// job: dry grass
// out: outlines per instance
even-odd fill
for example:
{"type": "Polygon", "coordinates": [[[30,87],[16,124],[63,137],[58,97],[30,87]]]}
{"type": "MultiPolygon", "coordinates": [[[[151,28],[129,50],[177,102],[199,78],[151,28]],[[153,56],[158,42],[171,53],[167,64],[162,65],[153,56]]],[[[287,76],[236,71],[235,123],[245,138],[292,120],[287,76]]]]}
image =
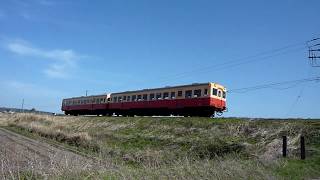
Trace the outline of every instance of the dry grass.
{"type": "MultiPolygon", "coordinates": [[[[274,179],[279,177],[274,169],[283,166],[283,161],[279,160],[281,156],[281,135],[287,135],[289,140],[288,145],[289,155],[294,159],[297,155],[299,138],[301,134],[314,137],[319,135],[320,124],[315,121],[256,121],[225,119],[191,118],[128,118],[106,117],[87,117],[51,116],[23,114],[7,115],[3,119],[0,115],[0,124],[20,129],[79,148],[89,154],[107,160],[119,168],[116,170],[102,169],[92,172],[83,172],[80,176],[61,173],[54,177],[60,177],[64,178],[77,177],[81,178],[86,177],[106,178],[145,179],[251,179],[274,179]]],[[[315,137],[306,142],[312,144],[319,143],[315,137]]]]}

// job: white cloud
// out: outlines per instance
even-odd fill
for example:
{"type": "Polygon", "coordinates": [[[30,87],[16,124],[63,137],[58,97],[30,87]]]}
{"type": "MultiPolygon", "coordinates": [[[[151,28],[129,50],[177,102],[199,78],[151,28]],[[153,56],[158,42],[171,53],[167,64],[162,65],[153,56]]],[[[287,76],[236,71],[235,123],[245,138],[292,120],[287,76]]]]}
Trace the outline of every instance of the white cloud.
{"type": "Polygon", "coordinates": [[[68,76],[68,74],[67,73],[69,68],[68,67],[66,64],[52,64],[49,68],[45,69],[44,72],[47,76],[55,78],[67,78],[68,76]]]}
{"type": "Polygon", "coordinates": [[[47,76],[57,78],[64,78],[68,77],[68,73],[72,69],[76,67],[76,61],[83,58],[86,58],[87,56],[80,55],[70,49],[66,49],[64,50],[60,49],[46,50],[34,47],[28,43],[24,41],[19,40],[15,40],[15,41],[10,42],[6,45],[8,50],[15,54],[22,56],[27,56],[40,58],[47,59],[52,61],[48,68],[43,71],[47,76]]]}

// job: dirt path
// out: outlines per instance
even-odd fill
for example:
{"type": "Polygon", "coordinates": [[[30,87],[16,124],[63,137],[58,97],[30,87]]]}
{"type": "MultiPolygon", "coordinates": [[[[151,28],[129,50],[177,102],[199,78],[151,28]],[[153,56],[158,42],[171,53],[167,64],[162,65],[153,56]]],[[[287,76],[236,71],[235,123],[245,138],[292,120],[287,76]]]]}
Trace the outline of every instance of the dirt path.
{"type": "Polygon", "coordinates": [[[95,160],[88,158],[82,156],[64,149],[55,147],[45,142],[40,142],[12,132],[6,129],[0,128],[0,174],[13,174],[18,171],[28,171],[35,172],[43,174],[50,174],[59,172],[67,170],[70,171],[80,171],[85,170],[96,169],[99,164],[95,160]]]}

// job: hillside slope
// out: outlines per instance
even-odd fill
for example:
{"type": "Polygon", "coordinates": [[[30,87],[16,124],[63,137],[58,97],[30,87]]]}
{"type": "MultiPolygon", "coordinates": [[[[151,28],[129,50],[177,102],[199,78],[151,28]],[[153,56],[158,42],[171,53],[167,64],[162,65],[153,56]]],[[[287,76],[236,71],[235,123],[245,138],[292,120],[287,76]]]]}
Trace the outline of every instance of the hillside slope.
{"type": "MultiPolygon", "coordinates": [[[[319,151],[320,147],[320,121],[314,120],[262,120],[256,121],[233,119],[187,118],[177,118],[163,117],[159,118],[143,117],[74,117],[62,116],[56,117],[52,116],[16,114],[0,119],[0,124],[12,130],[25,134],[44,138],[61,143],[76,150],[98,158],[102,161],[106,160],[111,161],[119,167],[118,171],[101,170],[93,173],[97,177],[120,177],[141,179],[142,177],[151,178],[168,178],[172,177],[190,179],[202,178],[207,179],[249,179],[306,178],[320,177],[319,151]],[[299,138],[302,134],[306,137],[307,151],[307,160],[303,161],[299,160],[299,138]],[[288,136],[288,153],[289,157],[285,159],[281,158],[282,135],[288,136]]],[[[84,176],[93,172],[84,172],[84,176]]]]}

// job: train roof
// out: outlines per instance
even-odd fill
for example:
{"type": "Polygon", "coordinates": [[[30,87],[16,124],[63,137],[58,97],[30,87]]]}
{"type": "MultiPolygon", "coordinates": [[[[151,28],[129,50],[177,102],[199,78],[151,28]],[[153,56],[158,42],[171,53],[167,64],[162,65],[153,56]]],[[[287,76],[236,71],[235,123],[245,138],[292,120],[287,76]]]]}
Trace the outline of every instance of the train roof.
{"type": "Polygon", "coordinates": [[[209,82],[205,82],[207,83],[194,83],[185,85],[171,86],[167,86],[159,88],[142,89],[140,90],[126,91],[114,93],[108,94],[93,95],[89,96],[83,96],[68,98],[62,100],[68,100],[82,98],[92,98],[96,97],[112,95],[116,95],[128,93],[137,93],[143,91],[154,91],[167,89],[180,88],[190,87],[206,85],[213,84],[214,86],[223,87],[223,88],[225,87],[217,83],[209,82]]]}
{"type": "Polygon", "coordinates": [[[128,93],[135,93],[143,91],[151,91],[162,90],[166,89],[181,88],[190,87],[199,86],[213,84],[220,86],[222,86],[223,88],[223,86],[217,83],[207,82],[205,83],[196,83],[184,85],[172,86],[167,86],[159,88],[144,89],[138,90],[128,91],[113,93],[111,95],[123,94],[128,93]]]}
{"type": "Polygon", "coordinates": [[[95,95],[85,96],[81,96],[68,98],[62,99],[65,100],[75,99],[82,98],[92,98],[96,97],[107,96],[111,94],[101,94],[99,95],[95,95]]]}

